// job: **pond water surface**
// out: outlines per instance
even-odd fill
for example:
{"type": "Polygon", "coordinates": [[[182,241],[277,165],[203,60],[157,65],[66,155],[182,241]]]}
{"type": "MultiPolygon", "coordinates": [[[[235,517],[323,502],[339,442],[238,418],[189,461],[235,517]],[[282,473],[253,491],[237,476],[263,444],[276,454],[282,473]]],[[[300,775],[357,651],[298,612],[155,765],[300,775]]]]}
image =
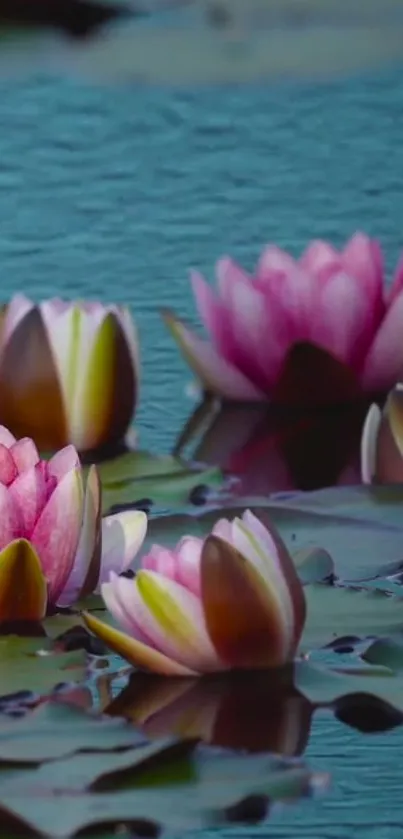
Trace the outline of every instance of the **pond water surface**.
{"type": "MultiPolygon", "coordinates": [[[[142,446],[168,452],[193,404],[185,392],[190,376],[160,320],[156,306],[169,305],[192,320],[196,320],[186,273],[194,265],[211,274],[215,258],[231,252],[251,268],[263,244],[271,239],[297,253],[310,238],[326,237],[338,244],[359,227],[382,240],[390,272],[403,245],[403,150],[402,135],[403,77],[397,75],[318,87],[181,92],[139,92],[129,88],[96,88],[40,79],[0,88],[0,228],[1,298],[21,289],[35,296],[60,295],[92,296],[129,302],[137,318],[142,340],[143,384],[137,423],[142,446]]],[[[306,754],[313,767],[332,772],[332,788],[326,797],[275,813],[264,828],[236,829],[237,836],[304,837],[311,839],[349,839],[353,836],[399,839],[403,836],[403,807],[400,776],[403,729],[376,735],[361,735],[324,714],[315,717],[306,754]]]]}

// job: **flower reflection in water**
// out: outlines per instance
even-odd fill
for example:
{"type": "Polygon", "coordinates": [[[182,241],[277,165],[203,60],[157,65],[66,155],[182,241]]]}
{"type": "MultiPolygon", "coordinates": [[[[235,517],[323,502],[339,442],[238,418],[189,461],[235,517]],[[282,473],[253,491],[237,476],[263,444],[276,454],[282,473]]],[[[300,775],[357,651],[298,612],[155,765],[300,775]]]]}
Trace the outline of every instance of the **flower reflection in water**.
{"type": "Polygon", "coordinates": [[[300,410],[276,406],[230,404],[209,398],[200,403],[185,425],[177,441],[174,451],[179,455],[190,449],[194,459],[209,464],[215,464],[240,479],[237,489],[242,495],[255,495],[294,490],[312,490],[333,485],[352,485],[360,483],[360,437],[369,403],[364,402],[312,411],[300,410]]]}
{"type": "Polygon", "coordinates": [[[194,679],[161,677],[143,673],[133,674],[128,685],[105,710],[109,715],[126,717],[140,727],[149,738],[155,738],[174,735],[186,738],[199,738],[206,743],[225,748],[246,750],[253,753],[271,752],[290,757],[302,756],[309,739],[313,706],[295,690],[292,684],[292,668],[276,671],[250,672],[223,674],[194,679]]]}

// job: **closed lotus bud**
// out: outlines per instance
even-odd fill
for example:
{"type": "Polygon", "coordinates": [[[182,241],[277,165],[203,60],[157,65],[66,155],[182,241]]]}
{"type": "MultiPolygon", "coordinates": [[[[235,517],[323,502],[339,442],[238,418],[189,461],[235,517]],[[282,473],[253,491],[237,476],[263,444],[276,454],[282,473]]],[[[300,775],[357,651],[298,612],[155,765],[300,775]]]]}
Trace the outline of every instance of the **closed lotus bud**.
{"type": "Polygon", "coordinates": [[[41,450],[54,450],[70,442],[81,452],[114,445],[121,441],[128,429],[134,413],[137,396],[139,371],[137,338],[134,324],[128,310],[114,305],[105,306],[97,302],[67,302],[57,299],[48,300],[36,305],[23,295],[17,295],[3,308],[1,324],[0,382],[0,421],[18,437],[30,436],[41,450]]]}
{"type": "Polygon", "coordinates": [[[106,605],[122,628],[122,633],[104,624],[92,615],[85,615],[86,624],[113,649],[137,667],[168,675],[191,675],[228,670],[275,668],[293,660],[304,624],[306,607],[303,590],[291,558],[278,536],[250,511],[246,510],[242,517],[231,521],[223,519],[216,523],[211,534],[205,540],[184,536],[174,550],[154,545],[148,555],[143,558],[142,567],[133,580],[111,574],[109,582],[100,587],[106,605]]]}
{"type": "Polygon", "coordinates": [[[403,384],[397,384],[393,390],[389,393],[383,411],[376,404],[372,405],[367,415],[363,430],[361,445],[361,463],[362,479],[364,483],[403,483],[403,384]]]}

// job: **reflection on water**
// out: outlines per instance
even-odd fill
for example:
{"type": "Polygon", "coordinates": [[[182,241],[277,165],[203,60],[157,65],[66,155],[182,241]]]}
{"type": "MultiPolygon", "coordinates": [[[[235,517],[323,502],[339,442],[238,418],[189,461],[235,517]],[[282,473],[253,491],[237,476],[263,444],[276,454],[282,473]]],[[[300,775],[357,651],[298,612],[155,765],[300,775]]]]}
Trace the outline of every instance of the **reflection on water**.
{"type": "Polygon", "coordinates": [[[223,674],[193,679],[166,678],[142,673],[134,673],[127,686],[106,709],[107,713],[114,716],[125,716],[141,727],[145,734],[151,738],[173,735],[188,738],[196,737],[212,745],[234,749],[244,749],[253,753],[271,752],[290,757],[302,755],[308,742],[313,711],[313,706],[294,689],[290,672],[278,673],[223,674]]]}
{"type": "Polygon", "coordinates": [[[194,458],[208,464],[217,464],[230,474],[237,476],[240,480],[237,490],[242,494],[256,495],[296,489],[311,490],[333,485],[352,485],[361,483],[360,466],[360,442],[363,423],[368,409],[368,402],[310,412],[273,406],[219,404],[216,400],[207,399],[197,407],[186,423],[175,445],[175,454],[183,454],[189,447],[194,458]]]}

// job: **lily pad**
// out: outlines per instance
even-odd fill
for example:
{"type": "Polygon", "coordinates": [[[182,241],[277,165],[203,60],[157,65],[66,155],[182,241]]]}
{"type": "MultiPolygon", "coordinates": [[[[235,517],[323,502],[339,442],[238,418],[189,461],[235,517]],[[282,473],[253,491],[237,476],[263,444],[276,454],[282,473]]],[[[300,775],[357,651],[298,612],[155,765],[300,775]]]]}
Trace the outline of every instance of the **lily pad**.
{"type": "Polygon", "coordinates": [[[294,680],[297,688],[312,704],[323,706],[327,705],[335,707],[341,700],[349,699],[359,701],[364,705],[365,699],[375,699],[380,703],[390,707],[400,714],[403,721],[403,677],[401,672],[395,672],[387,667],[377,666],[359,666],[347,668],[329,668],[306,661],[300,661],[295,664],[294,680]]]}
{"type": "Polygon", "coordinates": [[[0,720],[0,760],[4,762],[25,763],[40,763],[46,760],[59,758],[81,750],[104,751],[133,747],[144,740],[133,727],[127,725],[121,720],[105,719],[63,702],[46,701],[22,718],[13,718],[5,717],[0,720]]]}
{"type": "MultiPolygon", "coordinates": [[[[72,759],[68,759],[64,784],[63,766],[59,764],[53,776],[51,764],[28,773],[15,774],[11,782],[0,784],[0,813],[3,824],[24,830],[31,829],[37,835],[54,839],[67,839],[86,828],[99,826],[101,835],[106,825],[112,827],[129,824],[134,828],[148,829],[147,835],[154,835],[159,827],[178,832],[215,826],[223,823],[247,820],[247,809],[239,805],[251,798],[260,804],[258,821],[267,816],[269,800],[293,800],[314,791],[324,776],[316,776],[300,762],[292,762],[264,755],[249,756],[198,747],[194,750],[178,750],[178,756],[166,766],[167,744],[160,745],[161,761],[156,753],[151,767],[149,757],[145,757],[143,767],[133,751],[128,755],[99,754],[96,759],[76,756],[78,776],[87,781],[80,789],[74,777],[72,759]]],[[[147,748],[155,752],[156,744],[147,748]]]]}
{"type": "Polygon", "coordinates": [[[214,499],[216,493],[224,484],[223,473],[218,467],[192,463],[181,458],[169,455],[157,455],[136,449],[97,464],[103,487],[103,512],[106,513],[113,508],[133,506],[140,501],[145,502],[147,507],[152,504],[169,505],[186,505],[195,499],[195,503],[204,503],[210,499],[214,499]]]}
{"type": "Polygon", "coordinates": [[[43,693],[47,693],[56,685],[62,682],[75,681],[80,681],[85,677],[87,662],[86,655],[83,650],[76,650],[72,652],[57,652],[53,650],[49,642],[45,639],[35,639],[11,636],[0,638],[0,695],[8,695],[23,690],[28,690],[43,693]]]}
{"type": "Polygon", "coordinates": [[[388,635],[403,629],[403,599],[375,589],[366,590],[339,586],[331,586],[319,583],[306,586],[305,591],[307,606],[307,618],[301,642],[301,650],[306,651],[322,647],[343,636],[357,636],[363,638],[370,636],[388,635]]]}

